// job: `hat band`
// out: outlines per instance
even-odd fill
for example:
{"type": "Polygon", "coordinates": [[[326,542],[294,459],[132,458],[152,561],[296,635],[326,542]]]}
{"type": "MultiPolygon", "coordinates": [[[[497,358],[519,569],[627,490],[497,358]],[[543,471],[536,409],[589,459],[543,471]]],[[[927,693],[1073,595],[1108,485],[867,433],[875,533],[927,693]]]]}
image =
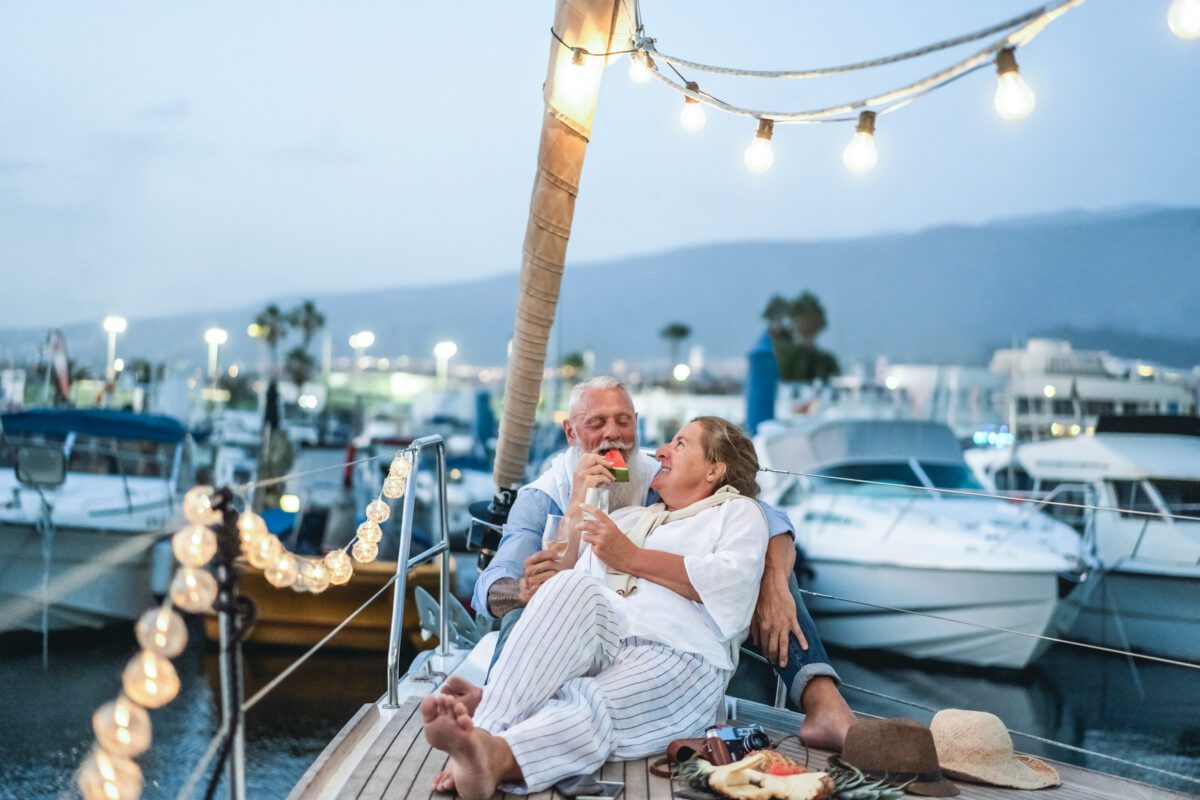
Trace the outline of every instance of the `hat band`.
{"type": "Polygon", "coordinates": [[[880,780],[891,783],[926,783],[943,781],[944,777],[939,770],[925,772],[896,772],[862,771],[865,776],[874,780],[880,780]]]}

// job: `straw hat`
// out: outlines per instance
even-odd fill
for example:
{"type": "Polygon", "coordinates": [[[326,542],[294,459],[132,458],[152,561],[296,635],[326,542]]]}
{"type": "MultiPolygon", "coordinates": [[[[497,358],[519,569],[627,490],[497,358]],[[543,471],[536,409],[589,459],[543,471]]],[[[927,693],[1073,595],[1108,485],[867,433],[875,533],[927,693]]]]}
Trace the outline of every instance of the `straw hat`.
{"type": "Polygon", "coordinates": [[[861,719],[846,734],[841,757],[831,757],[830,762],[853,766],[873,779],[881,779],[897,785],[911,781],[905,789],[910,793],[927,796],[954,796],[959,794],[958,788],[944,778],[939,768],[937,751],[929,728],[913,720],[896,718],[884,720],[861,719]]]}
{"type": "Polygon", "coordinates": [[[1019,789],[1037,789],[1061,785],[1061,779],[1054,768],[1041,760],[1014,752],[1014,745],[1004,723],[996,716],[990,713],[957,709],[949,709],[937,712],[930,725],[936,744],[940,765],[945,774],[956,779],[1019,789]]]}

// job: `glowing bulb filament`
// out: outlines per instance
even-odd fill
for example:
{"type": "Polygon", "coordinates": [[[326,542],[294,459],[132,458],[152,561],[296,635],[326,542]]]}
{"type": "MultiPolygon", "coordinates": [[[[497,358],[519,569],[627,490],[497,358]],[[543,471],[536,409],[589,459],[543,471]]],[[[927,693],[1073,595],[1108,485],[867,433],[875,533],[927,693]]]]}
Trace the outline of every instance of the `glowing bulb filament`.
{"type": "Polygon", "coordinates": [[[650,71],[653,62],[647,54],[634,52],[630,55],[629,78],[636,84],[646,84],[652,77],[650,71]]]}
{"type": "MultiPolygon", "coordinates": [[[[690,132],[698,132],[705,126],[706,118],[703,106],[699,101],[692,97],[685,96],[685,101],[680,116],[680,121],[683,128],[690,132]]],[[[686,87],[694,93],[699,93],[699,86],[694,82],[689,82],[686,87]]]]}
{"type": "Polygon", "coordinates": [[[996,61],[998,77],[998,85],[994,100],[996,109],[1002,118],[1011,121],[1023,120],[1031,114],[1036,105],[1036,96],[1019,72],[1013,48],[1005,48],[998,53],[996,61]]]}
{"type": "Polygon", "coordinates": [[[843,160],[845,165],[850,171],[861,174],[870,171],[875,165],[877,161],[877,154],[874,141],[875,121],[876,113],[869,111],[864,111],[860,113],[855,135],[843,153],[843,160]]]}
{"type": "Polygon", "coordinates": [[[765,172],[773,162],[773,154],[771,144],[771,140],[773,133],[773,120],[760,118],[755,138],[745,152],[744,159],[748,168],[756,172],[765,172]]]}
{"type": "Polygon", "coordinates": [[[1185,40],[1193,40],[1200,39],[1200,0],[1173,0],[1168,13],[1168,23],[1171,30],[1178,38],[1185,40]]]}

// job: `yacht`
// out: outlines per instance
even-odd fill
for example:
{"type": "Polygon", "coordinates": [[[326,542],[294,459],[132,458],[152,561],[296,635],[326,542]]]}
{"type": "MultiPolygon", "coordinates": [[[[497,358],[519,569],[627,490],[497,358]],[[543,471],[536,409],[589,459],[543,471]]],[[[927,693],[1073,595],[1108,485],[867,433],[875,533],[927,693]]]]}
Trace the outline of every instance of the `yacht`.
{"type": "Polygon", "coordinates": [[[1093,434],[1022,444],[1015,448],[971,450],[965,456],[988,489],[1064,503],[1122,510],[1114,511],[1047,505],[1047,511],[1072,524],[1099,560],[1098,583],[1083,600],[1069,637],[1118,648],[1200,663],[1200,520],[1200,420],[1193,417],[1153,416],[1149,417],[1101,417],[1093,434]]]}
{"type": "Polygon", "coordinates": [[[186,429],[174,418],[111,410],[38,409],[0,416],[0,610],[0,631],[81,628],[98,628],[110,623],[135,619],[153,604],[151,577],[156,539],[171,530],[182,488],[192,485],[186,429]],[[66,469],[58,485],[33,485],[19,481],[16,466],[21,453],[39,447],[62,448],[66,469]],[[43,609],[43,586],[61,589],[43,609]]]}
{"type": "Polygon", "coordinates": [[[882,649],[919,659],[933,659],[985,667],[1025,668],[1047,644],[1037,637],[1058,628],[1070,609],[1059,601],[1082,588],[1088,572],[1081,537],[1068,526],[1032,509],[985,497],[937,492],[941,489],[983,492],[964,460],[953,432],[943,424],[923,421],[843,419],[761,427],[755,441],[762,467],[796,474],[767,473],[762,498],[787,512],[797,527],[798,573],[802,586],[824,596],[806,597],[826,642],[849,649],[882,649]],[[1024,632],[1035,636],[1012,636],[995,628],[1024,632]],[[918,616],[897,609],[932,615],[918,616]]]}

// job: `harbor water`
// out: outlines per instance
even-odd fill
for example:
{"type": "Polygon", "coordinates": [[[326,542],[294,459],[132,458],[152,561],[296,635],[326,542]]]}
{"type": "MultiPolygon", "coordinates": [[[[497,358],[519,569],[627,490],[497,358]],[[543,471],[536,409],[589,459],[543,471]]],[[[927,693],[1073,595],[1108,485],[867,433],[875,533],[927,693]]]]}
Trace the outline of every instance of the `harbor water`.
{"type": "MultiPolygon", "coordinates": [[[[1010,675],[897,662],[883,654],[851,658],[835,653],[835,664],[847,684],[934,708],[975,708],[999,714],[1012,729],[1186,775],[1200,776],[1200,672],[1166,665],[1140,664],[1135,668],[1126,659],[1055,647],[1022,674],[1010,675]]],[[[6,643],[0,664],[0,797],[25,799],[75,797],[73,773],[93,742],[90,715],[118,691],[120,670],[137,649],[131,630],[116,628],[99,636],[53,635],[49,669],[43,670],[37,639],[6,643]]],[[[317,654],[247,714],[247,793],[254,798],[283,798],[316,756],[362,704],[376,701],[385,691],[385,655],[331,651],[317,654]]],[[[216,652],[194,625],[188,650],[175,661],[183,684],[179,698],[151,715],[155,734],[151,750],[139,760],[145,775],[147,798],[173,798],[179,793],[220,723],[216,652]]],[[[1018,738],[1018,749],[1192,793],[1198,787],[1118,763],[1018,738]]],[[[252,647],[246,653],[247,694],[252,694],[288,665],[301,650],[252,647]]],[[[846,688],[846,697],[856,709],[875,714],[928,720],[930,712],[846,688]]]]}

